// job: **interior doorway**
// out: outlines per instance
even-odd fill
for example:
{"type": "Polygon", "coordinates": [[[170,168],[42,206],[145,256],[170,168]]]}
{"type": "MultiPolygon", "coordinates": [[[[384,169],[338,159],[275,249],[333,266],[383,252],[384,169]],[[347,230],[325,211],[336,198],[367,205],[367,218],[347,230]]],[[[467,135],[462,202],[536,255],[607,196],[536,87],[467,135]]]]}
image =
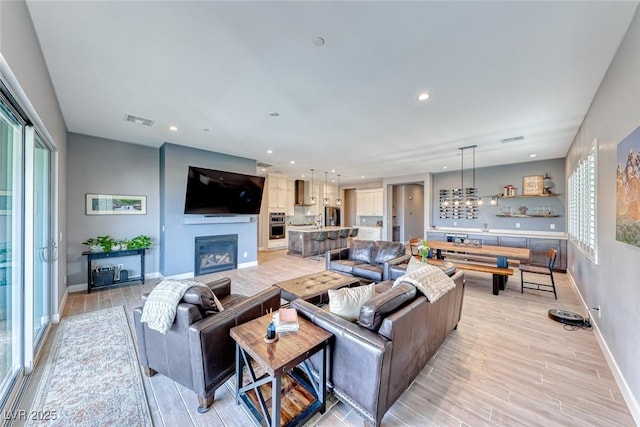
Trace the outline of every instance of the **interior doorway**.
{"type": "Polygon", "coordinates": [[[395,241],[408,242],[412,237],[424,238],[424,222],[425,214],[424,210],[425,202],[424,185],[421,183],[408,183],[392,185],[392,239],[395,241]]]}
{"type": "Polygon", "coordinates": [[[344,226],[358,226],[356,216],[357,211],[356,208],[356,189],[344,189],[344,199],[343,212],[344,226]]]}

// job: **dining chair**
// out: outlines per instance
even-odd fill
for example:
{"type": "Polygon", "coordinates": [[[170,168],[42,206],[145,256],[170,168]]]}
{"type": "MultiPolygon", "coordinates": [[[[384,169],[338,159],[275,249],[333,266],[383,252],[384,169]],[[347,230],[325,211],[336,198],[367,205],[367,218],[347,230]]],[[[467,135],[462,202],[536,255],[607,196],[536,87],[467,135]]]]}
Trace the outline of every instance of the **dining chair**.
{"type": "Polygon", "coordinates": [[[549,249],[548,254],[548,267],[543,267],[526,264],[520,264],[521,280],[521,292],[522,294],[525,288],[547,292],[553,292],[555,298],[557,301],[557,296],[553,271],[557,256],[557,251],[554,249],[549,249]],[[529,280],[525,281],[524,273],[534,274],[548,276],[550,277],[551,284],[547,283],[535,282],[529,280]],[[534,286],[525,286],[525,284],[530,285],[536,285],[534,286]],[[544,289],[549,288],[551,289],[544,289]]]}

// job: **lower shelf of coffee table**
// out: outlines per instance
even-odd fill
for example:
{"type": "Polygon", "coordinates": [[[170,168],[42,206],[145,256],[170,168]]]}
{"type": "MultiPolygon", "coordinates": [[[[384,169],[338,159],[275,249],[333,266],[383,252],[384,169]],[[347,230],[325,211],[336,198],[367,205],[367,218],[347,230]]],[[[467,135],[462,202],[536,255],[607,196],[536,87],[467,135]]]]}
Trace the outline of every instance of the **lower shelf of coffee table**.
{"type": "MultiPolygon", "coordinates": [[[[281,404],[281,426],[286,426],[296,424],[308,418],[313,415],[321,404],[306,376],[300,369],[296,368],[291,371],[282,377],[281,404]]],[[[250,390],[240,396],[243,403],[250,411],[259,424],[266,426],[268,425],[263,415],[256,392],[255,390],[250,390]]],[[[264,399],[267,404],[268,416],[271,416],[271,407],[272,387],[270,382],[259,386],[264,399]]],[[[261,369],[254,361],[253,366],[257,375],[261,376],[261,369]]],[[[244,379],[244,385],[250,380],[245,366],[244,379]]]]}

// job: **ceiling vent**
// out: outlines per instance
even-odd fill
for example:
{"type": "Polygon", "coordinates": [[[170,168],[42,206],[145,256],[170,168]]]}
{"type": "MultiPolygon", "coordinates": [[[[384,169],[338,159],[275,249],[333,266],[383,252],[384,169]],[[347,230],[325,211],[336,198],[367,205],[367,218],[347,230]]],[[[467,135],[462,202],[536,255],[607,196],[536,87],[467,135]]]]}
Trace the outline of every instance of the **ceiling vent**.
{"type": "Polygon", "coordinates": [[[258,162],[257,165],[257,167],[263,168],[267,168],[272,166],[272,165],[261,162],[258,162]]]}
{"type": "Polygon", "coordinates": [[[516,137],[512,137],[499,140],[504,144],[507,143],[519,142],[524,140],[525,139],[524,136],[518,136],[516,137]]]}
{"type": "Polygon", "coordinates": [[[132,115],[126,115],[125,117],[125,121],[126,121],[146,126],[152,126],[156,122],[155,121],[141,117],[132,115]]]}

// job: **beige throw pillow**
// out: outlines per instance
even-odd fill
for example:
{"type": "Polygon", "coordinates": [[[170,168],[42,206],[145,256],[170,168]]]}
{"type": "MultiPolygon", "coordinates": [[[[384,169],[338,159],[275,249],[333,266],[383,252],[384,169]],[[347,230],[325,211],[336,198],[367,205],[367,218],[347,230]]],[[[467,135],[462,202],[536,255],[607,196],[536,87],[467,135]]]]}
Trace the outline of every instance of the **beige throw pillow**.
{"type": "Polygon", "coordinates": [[[329,302],[329,311],[349,321],[354,322],[359,316],[362,305],[375,296],[375,284],[373,283],[369,285],[350,288],[344,288],[336,290],[328,290],[329,302]]]}

